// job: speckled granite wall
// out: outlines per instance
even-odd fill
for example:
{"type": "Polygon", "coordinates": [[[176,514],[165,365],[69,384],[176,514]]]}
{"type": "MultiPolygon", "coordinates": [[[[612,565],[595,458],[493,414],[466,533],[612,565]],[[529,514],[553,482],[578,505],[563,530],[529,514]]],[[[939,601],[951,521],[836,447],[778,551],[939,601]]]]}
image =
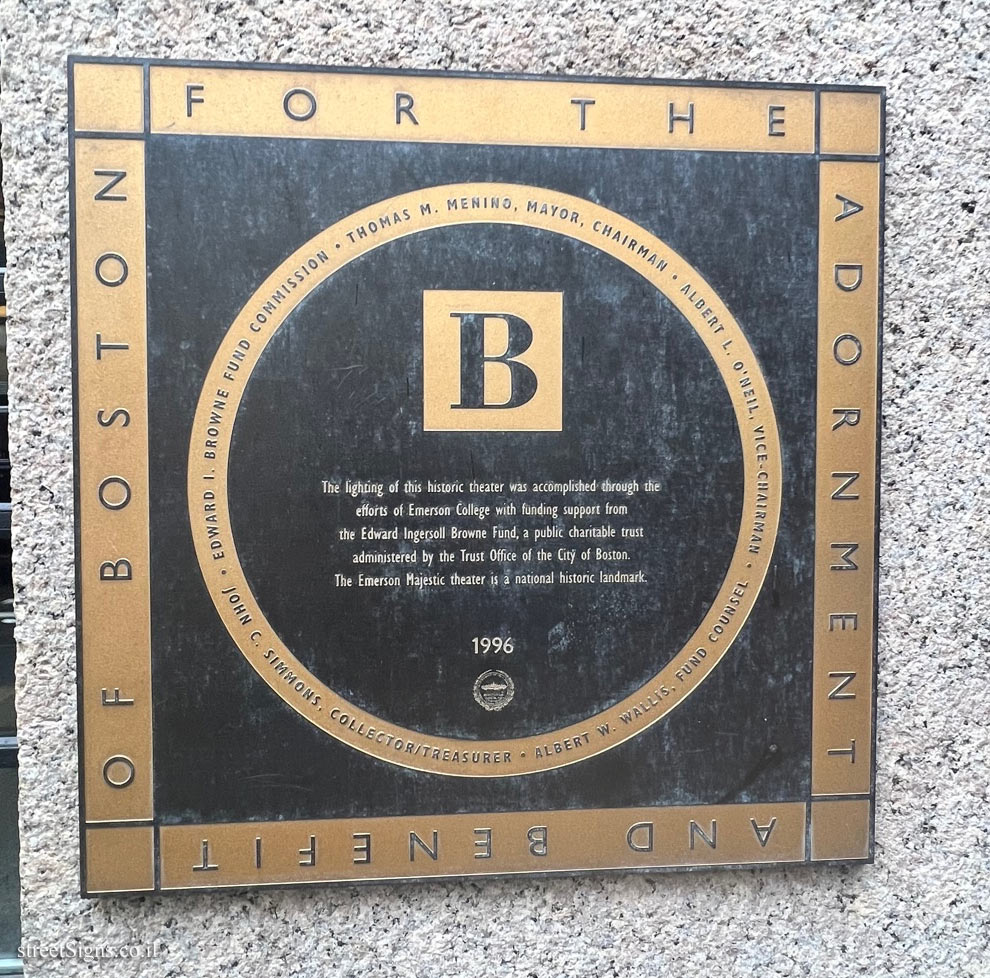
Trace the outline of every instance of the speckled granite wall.
{"type": "Polygon", "coordinates": [[[990,210],[990,9],[983,1],[891,0],[887,3],[708,0],[685,4],[504,2],[500,4],[245,2],[2,0],[2,127],[9,263],[8,302],[21,767],[21,823],[24,943],[74,947],[77,956],[28,962],[28,974],[257,975],[693,975],[990,976],[990,857],[988,853],[989,573],[990,340],[987,215],[990,210]],[[65,59],[67,52],[318,63],[882,84],[888,87],[887,244],[877,846],[876,865],[852,869],[806,869],[309,890],[84,901],[78,893],[65,59]],[[85,948],[158,943],[153,960],[85,962],[85,948]]]}

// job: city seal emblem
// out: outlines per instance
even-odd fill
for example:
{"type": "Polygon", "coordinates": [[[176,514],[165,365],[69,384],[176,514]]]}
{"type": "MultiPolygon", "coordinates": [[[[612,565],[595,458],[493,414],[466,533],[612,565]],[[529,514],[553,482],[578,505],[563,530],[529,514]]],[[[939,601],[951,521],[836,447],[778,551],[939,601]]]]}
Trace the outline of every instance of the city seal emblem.
{"type": "Polygon", "coordinates": [[[488,711],[500,711],[509,704],[514,696],[515,688],[513,680],[506,672],[496,669],[484,671],[476,680],[473,689],[474,698],[481,707],[488,711]]]}

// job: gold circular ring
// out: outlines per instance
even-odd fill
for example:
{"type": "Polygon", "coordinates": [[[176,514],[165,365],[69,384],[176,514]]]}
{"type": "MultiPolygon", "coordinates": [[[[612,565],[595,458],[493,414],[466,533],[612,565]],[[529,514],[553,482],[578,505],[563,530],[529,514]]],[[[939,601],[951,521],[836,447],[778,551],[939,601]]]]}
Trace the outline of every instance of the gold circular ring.
{"type": "Polygon", "coordinates": [[[286,259],[253,294],[226,331],[204,381],[192,427],[187,478],[190,519],[197,558],[207,588],[222,621],[242,654],[270,687],[299,714],[339,740],[367,754],[404,767],[451,776],[502,777],[543,771],[583,761],[634,737],[669,713],[699,686],[726,653],[752,611],[768,570],[778,530],[781,496],[781,456],[777,425],[768,389],[754,353],[730,311],[695,269],[654,235],[619,214],[590,201],[548,189],[504,183],[467,183],[426,188],[394,197],[354,213],[321,232],[286,259]],[[582,721],[548,733],[490,741],[441,737],[398,726],[345,700],[303,666],[275,633],[247,584],[232,536],[227,490],[228,465],[234,421],[249,378],[271,338],[303,298],[340,268],[385,243],[426,230],[448,226],[492,223],[532,227],[582,241],[620,261],[648,280],[677,308],[702,339],[728,391],[740,433],[743,462],[742,518],[734,551],[718,593],[689,640],[663,668],[633,694],[582,721]],[[480,204],[498,200],[497,210],[480,204]]]}

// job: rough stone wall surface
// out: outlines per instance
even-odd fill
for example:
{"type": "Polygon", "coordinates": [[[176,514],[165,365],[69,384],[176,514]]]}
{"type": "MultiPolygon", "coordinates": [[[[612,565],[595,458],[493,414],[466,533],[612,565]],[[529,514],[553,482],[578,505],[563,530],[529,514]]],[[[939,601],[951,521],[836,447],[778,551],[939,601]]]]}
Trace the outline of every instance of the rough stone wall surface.
{"type": "Polygon", "coordinates": [[[499,4],[422,2],[253,0],[166,3],[162,0],[2,0],[2,144],[7,212],[10,389],[21,765],[21,827],[24,943],[163,944],[161,956],[141,962],[29,961],[28,974],[259,975],[465,976],[532,975],[990,976],[990,856],[988,852],[988,662],[990,359],[987,216],[990,211],[990,9],[984,0],[786,0],[697,0],[693,3],[505,0],[499,4]],[[78,897],[67,165],[65,58],[70,53],[336,64],[883,84],[889,88],[877,850],[874,866],[375,887],[85,901],[78,897]]]}

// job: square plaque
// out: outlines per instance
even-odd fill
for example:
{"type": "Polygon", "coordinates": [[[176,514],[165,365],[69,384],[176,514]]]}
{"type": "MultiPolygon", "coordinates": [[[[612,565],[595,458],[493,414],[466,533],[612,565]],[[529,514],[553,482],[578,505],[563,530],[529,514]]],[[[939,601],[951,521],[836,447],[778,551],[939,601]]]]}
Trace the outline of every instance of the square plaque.
{"type": "Polygon", "coordinates": [[[433,73],[73,58],[69,63],[81,813],[84,894],[299,883],[864,860],[872,858],[879,354],[883,185],[883,91],[859,88],[433,73]]]}

